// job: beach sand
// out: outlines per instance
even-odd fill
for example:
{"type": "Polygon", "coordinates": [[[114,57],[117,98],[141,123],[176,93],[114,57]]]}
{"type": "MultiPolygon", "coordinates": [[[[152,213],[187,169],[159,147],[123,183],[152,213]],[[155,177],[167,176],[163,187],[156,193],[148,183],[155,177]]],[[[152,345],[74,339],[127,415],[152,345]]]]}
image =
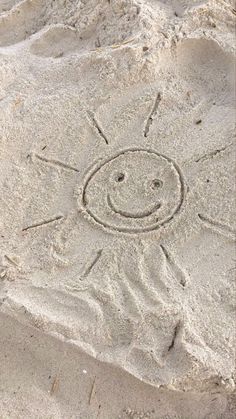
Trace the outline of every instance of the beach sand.
{"type": "Polygon", "coordinates": [[[235,296],[234,289],[235,267],[235,109],[234,105],[235,43],[234,23],[236,12],[232,1],[80,0],[2,0],[0,4],[0,322],[0,418],[52,418],[149,419],[235,418],[235,296]]]}

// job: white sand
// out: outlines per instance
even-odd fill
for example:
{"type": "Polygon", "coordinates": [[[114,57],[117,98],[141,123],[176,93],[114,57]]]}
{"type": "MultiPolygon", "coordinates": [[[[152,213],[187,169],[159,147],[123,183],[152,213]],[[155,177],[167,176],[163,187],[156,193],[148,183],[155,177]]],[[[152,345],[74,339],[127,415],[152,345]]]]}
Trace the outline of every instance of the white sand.
{"type": "Polygon", "coordinates": [[[234,23],[236,11],[228,1],[80,0],[2,0],[0,4],[0,332],[0,418],[100,418],[116,419],[233,418],[235,413],[235,308],[234,279],[236,215],[235,194],[234,23]]]}

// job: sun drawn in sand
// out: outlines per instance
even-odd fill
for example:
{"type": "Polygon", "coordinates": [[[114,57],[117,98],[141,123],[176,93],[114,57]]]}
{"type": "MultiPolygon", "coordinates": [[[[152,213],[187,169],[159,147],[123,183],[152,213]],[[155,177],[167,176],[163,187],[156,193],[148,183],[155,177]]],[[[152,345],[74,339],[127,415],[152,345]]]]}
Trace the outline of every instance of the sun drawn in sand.
{"type": "Polygon", "coordinates": [[[87,178],[83,190],[81,203],[92,218],[99,224],[109,229],[119,232],[140,233],[154,230],[167,223],[177,214],[181,207],[184,197],[184,182],[180,170],[172,160],[164,156],[152,151],[143,149],[130,149],[122,152],[111,158],[99,166],[94,168],[87,178]]]}
{"type": "MultiPolygon", "coordinates": [[[[35,238],[38,246],[42,241],[43,232],[51,226],[51,242],[57,245],[64,234],[70,251],[63,253],[56,249],[52,258],[55,269],[49,281],[50,272],[41,270],[47,282],[47,288],[41,282],[42,275],[37,280],[40,286],[27,289],[24,298],[33,298],[36,304],[43,299],[52,309],[52,318],[48,315],[53,330],[58,328],[54,323],[54,314],[58,312],[64,335],[72,336],[87,350],[104,360],[117,363],[122,357],[122,365],[133,374],[151,383],[159,384],[185,373],[187,378],[195,345],[202,345],[202,341],[196,334],[193,346],[187,348],[183,346],[183,335],[186,325],[186,318],[192,316],[191,321],[195,321],[194,313],[189,309],[203,288],[200,281],[199,289],[195,290],[191,265],[185,265],[186,261],[173,244],[173,234],[181,235],[186,223],[196,222],[196,227],[204,237],[199,240],[208,240],[210,236],[204,235],[206,230],[226,237],[227,242],[233,238],[234,232],[231,227],[218,221],[205,211],[199,211],[200,206],[194,206],[192,201],[188,199],[188,177],[181,159],[168,148],[158,148],[158,142],[149,141],[157,117],[162,97],[159,92],[153,99],[152,106],[142,126],[142,132],[137,141],[117,141],[116,148],[95,112],[87,111],[87,120],[90,130],[97,139],[97,151],[101,143],[99,159],[88,158],[87,166],[82,171],[80,166],[40,152],[32,152],[32,163],[45,166],[49,171],[57,169],[61,179],[65,172],[73,174],[74,206],[67,214],[57,213],[42,220],[36,219],[21,228],[30,241],[31,232],[35,232],[35,238]],[[61,308],[65,304],[70,313],[73,327],[61,308]],[[63,257],[68,257],[69,263],[63,264],[63,257]],[[178,363],[173,360],[176,355],[178,363]]],[[[194,156],[194,167],[201,161],[211,164],[211,153],[222,154],[224,150],[213,150],[207,154],[194,156]]],[[[211,369],[212,362],[211,358],[209,364],[211,369]]]]}
{"type": "MultiPolygon", "coordinates": [[[[80,192],[77,201],[79,212],[83,214],[88,221],[96,224],[108,233],[139,236],[147,240],[149,233],[154,234],[164,229],[177,218],[186,204],[185,199],[187,186],[180,166],[170,155],[159,153],[158,149],[143,146],[120,149],[115,153],[111,151],[110,156],[105,158],[101,158],[92,165],[84,176],[83,183],[79,187],[80,192]]],[[[204,226],[233,239],[235,232],[231,227],[218,221],[205,213],[196,213],[197,218],[204,226]]],[[[60,160],[49,158],[37,153],[32,153],[33,158],[52,167],[74,172],[80,172],[79,168],[60,160]]],[[[141,140],[148,138],[150,129],[158,113],[158,108],[162,99],[160,91],[154,99],[151,109],[143,128],[141,140]]],[[[95,133],[108,148],[111,142],[98,121],[94,112],[87,111],[88,120],[93,128],[95,133]]],[[[22,230],[26,231],[56,222],[63,219],[63,214],[57,214],[49,219],[40,221],[24,226],[22,230]]],[[[166,248],[160,241],[159,245],[168,261],[174,268],[175,262],[166,248]]],[[[197,162],[208,159],[213,155],[224,151],[227,147],[220,150],[213,150],[211,154],[198,157],[197,162]]],[[[98,249],[88,271],[94,267],[102,253],[102,249],[98,249]]]]}

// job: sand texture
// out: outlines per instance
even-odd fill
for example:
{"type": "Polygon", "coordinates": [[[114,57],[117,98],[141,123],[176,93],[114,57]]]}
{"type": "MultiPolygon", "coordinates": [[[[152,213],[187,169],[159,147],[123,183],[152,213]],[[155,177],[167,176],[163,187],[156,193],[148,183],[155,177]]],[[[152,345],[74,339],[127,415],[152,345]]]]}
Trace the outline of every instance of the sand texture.
{"type": "MultiPolygon", "coordinates": [[[[233,400],[235,393],[235,243],[236,221],[235,188],[235,109],[234,104],[235,42],[234,28],[236,11],[233,2],[221,0],[198,1],[114,0],[1,0],[0,5],[0,332],[3,347],[15,347],[15,355],[29,370],[16,373],[15,382],[27,383],[31,371],[39,371],[35,383],[35,401],[28,402],[33,382],[15,403],[8,405],[14,380],[6,375],[15,361],[6,361],[0,348],[0,388],[7,382],[0,405],[0,418],[100,418],[116,419],[233,418],[233,400]],[[106,377],[101,399],[116,381],[112,405],[101,410],[75,404],[73,385],[77,378],[74,365],[77,358],[88,364],[93,372],[84,388],[80,381],[80,392],[87,391],[95,376],[106,377]],[[45,369],[56,356],[61,366],[60,371],[67,383],[56,404],[46,388],[41,367],[45,369]],[[134,399],[144,398],[138,409],[129,407],[126,393],[131,385],[134,399]],[[47,394],[47,412],[39,413],[42,394],[47,394]],[[29,344],[27,357],[18,343],[22,338],[29,344]],[[28,337],[36,333],[38,345],[28,337]],[[156,398],[163,400],[157,411],[156,398]],[[18,410],[23,399],[25,412],[18,410]],[[71,388],[68,382],[68,371],[71,375],[71,388]],[[201,402],[203,410],[195,411],[201,402]],[[217,401],[211,405],[214,393],[217,401]]],[[[52,387],[57,389],[57,378],[52,387]]]]}

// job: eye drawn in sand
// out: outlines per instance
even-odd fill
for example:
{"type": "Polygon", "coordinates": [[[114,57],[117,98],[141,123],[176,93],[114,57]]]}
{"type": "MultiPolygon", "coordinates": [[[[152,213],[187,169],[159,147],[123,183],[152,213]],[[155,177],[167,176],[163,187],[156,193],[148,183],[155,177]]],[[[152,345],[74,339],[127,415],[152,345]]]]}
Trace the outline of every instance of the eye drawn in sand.
{"type": "Polygon", "coordinates": [[[183,202],[184,196],[184,184],[183,177],[179,168],[171,159],[167,157],[150,150],[140,149],[123,151],[94,168],[85,181],[82,196],[82,205],[90,216],[99,224],[112,230],[119,232],[138,233],[152,231],[169,222],[179,211],[183,202]]]}

